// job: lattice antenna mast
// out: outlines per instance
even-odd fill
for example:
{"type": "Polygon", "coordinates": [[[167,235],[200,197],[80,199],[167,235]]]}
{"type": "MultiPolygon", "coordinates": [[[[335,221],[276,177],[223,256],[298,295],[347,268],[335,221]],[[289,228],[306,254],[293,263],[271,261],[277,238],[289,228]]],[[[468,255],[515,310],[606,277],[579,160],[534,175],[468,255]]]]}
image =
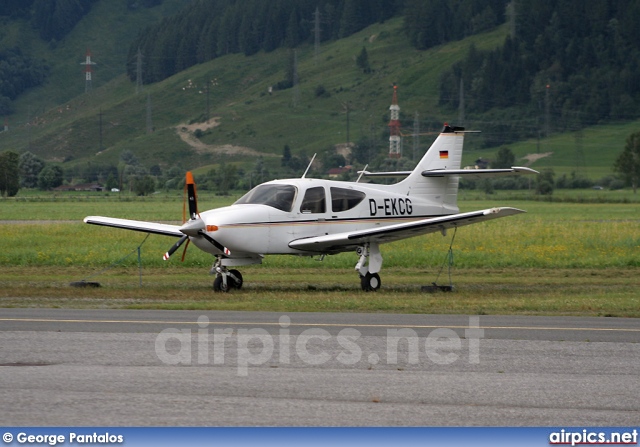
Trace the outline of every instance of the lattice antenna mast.
{"type": "Polygon", "coordinates": [[[80,64],[85,66],[84,73],[85,71],[85,93],[90,91],[92,88],[92,73],[93,71],[92,66],[97,64],[91,60],[91,53],[88,48],[85,57],[85,61],[80,64]]]}
{"type": "Polygon", "coordinates": [[[401,142],[399,114],[400,109],[397,98],[397,86],[394,85],[392,103],[389,109],[390,111],[390,120],[388,126],[390,130],[389,145],[389,158],[401,158],[401,142]]]}

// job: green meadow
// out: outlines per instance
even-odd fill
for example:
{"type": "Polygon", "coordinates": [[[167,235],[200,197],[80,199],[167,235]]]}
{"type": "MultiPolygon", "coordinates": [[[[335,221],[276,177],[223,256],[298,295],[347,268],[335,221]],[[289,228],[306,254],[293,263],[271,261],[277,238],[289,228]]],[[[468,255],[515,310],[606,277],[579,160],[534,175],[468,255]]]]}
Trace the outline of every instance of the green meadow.
{"type": "MultiPolygon", "coordinates": [[[[528,213],[458,229],[443,236],[439,233],[409,239],[383,246],[382,289],[376,293],[362,293],[354,266],[358,259],[355,252],[326,257],[322,262],[315,258],[291,256],[266,256],[263,265],[243,267],[244,289],[224,294],[211,291],[212,277],[207,274],[214,258],[191,247],[182,263],[178,253],[167,263],[161,257],[174,241],[170,238],[82,224],[82,217],[95,214],[137,219],[180,222],[182,213],[181,193],[141,199],[100,196],[31,197],[0,201],[0,306],[93,307],[299,311],[371,311],[425,313],[522,314],[640,316],[639,280],[640,254],[640,208],[636,202],[598,203],[549,202],[501,198],[461,200],[461,211],[503,206],[519,207],[528,213]],[[423,293],[420,287],[434,283],[454,286],[454,292],[423,293]],[[100,288],[74,288],[69,283],[86,279],[101,283],[100,288]],[[452,258],[447,254],[453,238],[452,258]]],[[[201,193],[201,210],[228,204],[234,200],[201,193]]],[[[584,192],[590,200],[597,192],[584,192]]]]}

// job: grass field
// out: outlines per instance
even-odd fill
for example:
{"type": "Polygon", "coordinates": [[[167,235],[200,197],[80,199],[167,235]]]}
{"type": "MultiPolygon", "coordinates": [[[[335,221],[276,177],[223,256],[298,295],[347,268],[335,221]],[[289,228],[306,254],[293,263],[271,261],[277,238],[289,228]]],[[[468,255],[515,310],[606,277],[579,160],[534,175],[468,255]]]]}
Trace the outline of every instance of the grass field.
{"type": "MultiPolygon", "coordinates": [[[[212,278],[202,269],[179,267],[167,269],[143,268],[141,287],[137,268],[118,268],[93,279],[103,284],[101,288],[73,288],[68,284],[96,273],[91,268],[71,267],[0,267],[0,307],[40,307],[219,310],[256,310],[280,312],[368,312],[480,314],[560,315],[640,317],[637,271],[630,269],[453,269],[454,292],[422,293],[421,286],[431,284],[437,273],[435,268],[403,268],[393,267],[383,270],[383,287],[378,293],[366,293],[361,290],[355,273],[350,269],[319,270],[310,267],[284,270],[268,266],[244,268],[245,284],[242,290],[228,293],[213,293],[211,289],[212,278]]],[[[439,283],[447,283],[449,279],[443,277],[439,283]]]]}
{"type": "MultiPolygon", "coordinates": [[[[290,311],[368,311],[434,313],[533,314],[640,316],[639,280],[640,254],[640,207],[635,203],[564,203],[500,199],[460,201],[462,212],[502,205],[525,209],[528,213],[459,229],[455,237],[451,275],[454,293],[421,293],[421,285],[449,284],[447,253],[453,233],[428,235],[383,246],[382,290],[377,293],[362,293],[355,271],[356,254],[348,253],[328,257],[322,262],[307,257],[267,256],[263,265],[242,268],[246,284],[241,291],[215,295],[211,289],[212,278],[207,273],[213,258],[191,247],[183,264],[177,255],[166,263],[161,256],[174,241],[170,237],[150,236],[141,247],[142,279],[141,288],[136,248],[145,240],[144,234],[86,225],[80,222],[85,215],[98,214],[149,220],[181,220],[182,207],[180,194],[141,200],[118,200],[114,197],[95,199],[76,197],[67,200],[36,198],[0,202],[0,238],[4,243],[0,256],[0,306],[13,306],[226,309],[290,311]],[[68,283],[85,279],[102,283],[101,289],[71,288],[68,283]]],[[[223,205],[233,199],[202,195],[200,202],[203,209],[223,205]]]]}

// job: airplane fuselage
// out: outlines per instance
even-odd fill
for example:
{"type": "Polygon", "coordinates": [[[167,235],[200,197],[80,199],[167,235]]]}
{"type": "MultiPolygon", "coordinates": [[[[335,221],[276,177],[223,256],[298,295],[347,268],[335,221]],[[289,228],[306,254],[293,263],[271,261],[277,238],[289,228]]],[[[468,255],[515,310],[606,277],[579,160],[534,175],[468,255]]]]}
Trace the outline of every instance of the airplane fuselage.
{"type": "MultiPolygon", "coordinates": [[[[292,254],[313,256],[324,253],[290,248],[289,242],[301,239],[350,231],[355,231],[381,227],[394,224],[457,213],[459,211],[420,197],[395,193],[378,187],[383,185],[363,184],[317,179],[290,179],[268,182],[261,185],[265,193],[233,205],[204,212],[199,215],[205,223],[205,232],[228,249],[231,257],[242,257],[246,253],[292,254]],[[278,192],[288,196],[283,204],[277,202],[278,192]],[[271,196],[268,188],[273,188],[271,196]]],[[[201,249],[214,255],[221,254],[220,250],[201,237],[190,238],[201,249]]]]}

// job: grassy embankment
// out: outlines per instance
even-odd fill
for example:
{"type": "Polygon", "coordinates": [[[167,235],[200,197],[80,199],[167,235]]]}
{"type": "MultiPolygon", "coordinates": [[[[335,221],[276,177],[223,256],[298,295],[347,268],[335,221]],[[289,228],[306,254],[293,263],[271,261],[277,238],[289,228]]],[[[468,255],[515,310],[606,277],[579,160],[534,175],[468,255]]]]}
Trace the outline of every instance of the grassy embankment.
{"type": "MultiPolygon", "coordinates": [[[[141,200],[93,199],[3,201],[0,220],[34,220],[23,224],[0,224],[0,239],[4,241],[0,257],[0,305],[9,306],[160,308],[169,309],[231,309],[287,311],[367,311],[435,313],[597,315],[640,317],[639,279],[637,274],[640,261],[639,209],[636,203],[576,203],[521,201],[502,199],[461,201],[463,211],[502,205],[526,209],[526,214],[459,229],[454,242],[454,264],[451,271],[454,293],[421,294],[419,286],[433,283],[449,284],[448,271],[444,265],[452,234],[446,237],[436,234],[407,240],[383,246],[384,267],[381,273],[384,288],[377,293],[362,293],[355,271],[356,255],[349,253],[328,257],[321,263],[309,258],[268,256],[263,265],[241,268],[246,282],[243,290],[225,294],[215,294],[210,290],[212,278],[206,274],[213,258],[191,247],[183,265],[177,255],[169,262],[162,262],[162,255],[173,241],[170,237],[150,236],[141,248],[142,288],[139,284],[136,248],[145,239],[143,234],[83,225],[80,220],[86,215],[99,214],[147,220],[180,220],[182,211],[180,195],[175,195],[141,200]],[[99,290],[70,288],[68,283],[86,278],[101,282],[99,290]],[[74,220],[78,223],[56,222],[44,224],[37,220],[74,220]],[[123,263],[103,271],[127,255],[123,263]]],[[[230,200],[202,194],[200,200],[202,209],[223,205],[230,200]]],[[[584,192],[586,199],[597,201],[599,192],[584,192]]]]}

